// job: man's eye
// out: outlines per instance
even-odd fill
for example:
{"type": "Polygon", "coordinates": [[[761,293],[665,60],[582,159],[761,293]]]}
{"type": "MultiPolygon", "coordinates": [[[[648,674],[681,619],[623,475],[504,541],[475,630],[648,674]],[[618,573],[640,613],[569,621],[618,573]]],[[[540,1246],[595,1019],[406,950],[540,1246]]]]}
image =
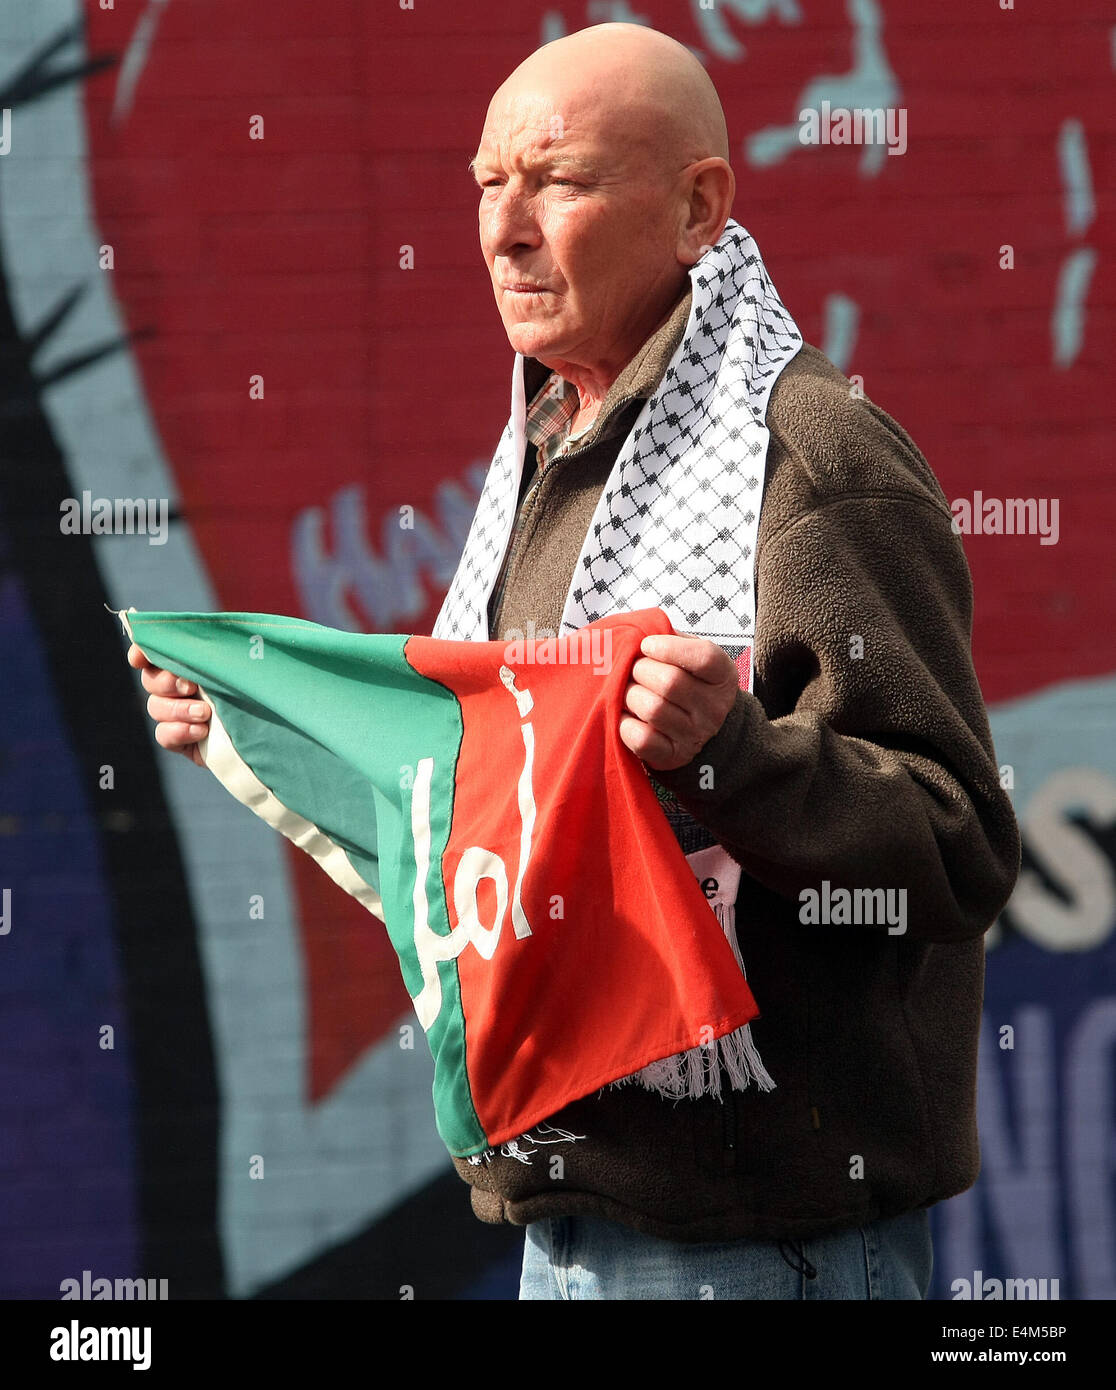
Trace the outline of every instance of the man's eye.
{"type": "MultiPolygon", "coordinates": [[[[497,177],[491,177],[480,183],[480,188],[485,189],[492,187],[502,187],[505,181],[497,177]]],[[[574,187],[579,186],[574,179],[556,177],[548,180],[551,184],[574,187]]]]}

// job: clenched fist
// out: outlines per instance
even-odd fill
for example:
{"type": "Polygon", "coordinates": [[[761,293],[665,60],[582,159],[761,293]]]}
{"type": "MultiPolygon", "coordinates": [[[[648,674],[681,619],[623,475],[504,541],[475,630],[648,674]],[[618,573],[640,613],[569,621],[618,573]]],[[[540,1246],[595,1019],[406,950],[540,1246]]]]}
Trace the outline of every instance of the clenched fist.
{"type": "Polygon", "coordinates": [[[625,698],[626,714],[622,716],[619,731],[623,743],[654,770],[669,770],[684,766],[721,727],[735,700],[740,680],[735,664],[722,648],[707,639],[677,634],[654,634],[643,638],[640,657],[634,662],[625,698]]]}

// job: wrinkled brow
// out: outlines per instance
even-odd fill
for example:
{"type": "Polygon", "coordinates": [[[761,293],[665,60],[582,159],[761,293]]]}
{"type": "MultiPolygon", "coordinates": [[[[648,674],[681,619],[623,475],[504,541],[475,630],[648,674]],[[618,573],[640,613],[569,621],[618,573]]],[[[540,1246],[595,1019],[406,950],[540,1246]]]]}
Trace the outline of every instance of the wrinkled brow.
{"type": "MultiPolygon", "coordinates": [[[[523,161],[529,170],[538,170],[560,166],[573,169],[589,175],[596,174],[597,167],[589,160],[570,154],[556,152],[552,155],[546,155],[536,160],[523,161]]],[[[490,168],[495,167],[483,156],[478,153],[467,165],[468,172],[475,178],[479,168],[483,167],[490,168]]]]}

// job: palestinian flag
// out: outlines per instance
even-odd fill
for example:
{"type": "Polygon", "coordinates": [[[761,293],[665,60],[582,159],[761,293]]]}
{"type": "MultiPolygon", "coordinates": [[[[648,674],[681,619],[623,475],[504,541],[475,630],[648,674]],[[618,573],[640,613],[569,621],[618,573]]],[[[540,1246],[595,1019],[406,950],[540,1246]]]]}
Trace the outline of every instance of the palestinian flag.
{"type": "Polygon", "coordinates": [[[350,633],[291,618],[264,614],[120,613],[123,626],[151,662],[196,681],[215,712],[202,752],[205,763],[234,796],[313,857],[332,879],[385,923],[435,1061],[434,1102],[439,1133],[453,1156],[469,1157],[512,1140],[578,1097],[747,1025],[759,1013],[730,945],[666,820],[643,764],[618,737],[624,694],[643,636],[673,631],[661,609],[611,616],[562,638],[500,643],[350,633]]]}

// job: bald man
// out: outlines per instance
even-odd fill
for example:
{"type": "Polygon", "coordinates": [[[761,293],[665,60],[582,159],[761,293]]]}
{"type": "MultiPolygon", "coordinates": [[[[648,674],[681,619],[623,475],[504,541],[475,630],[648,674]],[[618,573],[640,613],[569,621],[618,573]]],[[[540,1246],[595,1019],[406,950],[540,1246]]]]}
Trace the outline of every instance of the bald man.
{"type": "MultiPolygon", "coordinates": [[[[976,1181],[975,1066],[983,972],[983,935],[1009,896],[1019,866],[1019,836],[997,767],[969,649],[970,579],[946,499],[913,440],[796,332],[748,235],[731,218],[735,185],[722,106],[704,68],[680,43],[642,26],[606,23],[549,43],[526,59],[492,96],[475,160],[481,246],[517,368],[511,416],[434,635],[475,640],[572,630],[606,612],[659,604],[682,635],[649,637],[632,669],[620,735],[648,769],[672,828],[723,921],[730,922],[762,1013],[737,1060],[718,1062],[715,1090],[671,1101],[652,1076],[578,1100],[519,1140],[457,1164],[481,1220],[526,1226],[521,1298],[925,1298],[932,1270],[927,1208],[976,1181]],[[903,916],[853,918],[829,910],[832,888],[895,894],[903,916]]],[[[134,647],[161,745],[195,757],[209,712],[192,685],[151,667],[134,647]]]]}

